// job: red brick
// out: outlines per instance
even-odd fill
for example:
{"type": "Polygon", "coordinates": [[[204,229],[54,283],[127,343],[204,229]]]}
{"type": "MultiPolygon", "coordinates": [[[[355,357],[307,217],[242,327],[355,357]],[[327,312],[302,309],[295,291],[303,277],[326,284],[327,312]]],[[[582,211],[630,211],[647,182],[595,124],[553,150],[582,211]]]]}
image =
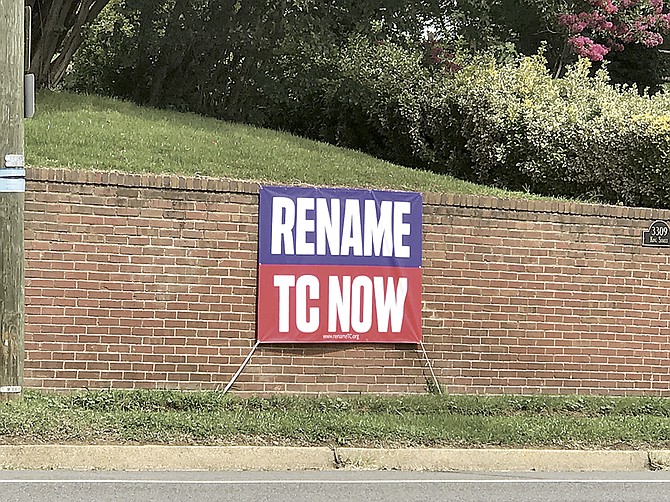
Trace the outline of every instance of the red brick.
{"type": "MultiPolygon", "coordinates": [[[[46,388],[213,388],[229,378],[255,343],[257,218],[258,185],[181,177],[30,169],[26,202],[26,384],[46,388]]],[[[670,219],[669,212],[625,208],[540,201],[508,201],[487,197],[426,194],[424,212],[424,339],[439,380],[452,392],[499,393],[669,394],[670,370],[666,362],[670,280],[667,256],[639,246],[641,233],[649,224],[640,218],[670,219]]],[[[320,345],[312,347],[278,346],[259,349],[233,390],[244,393],[425,392],[425,363],[415,351],[389,345],[374,347],[320,345]]]]}

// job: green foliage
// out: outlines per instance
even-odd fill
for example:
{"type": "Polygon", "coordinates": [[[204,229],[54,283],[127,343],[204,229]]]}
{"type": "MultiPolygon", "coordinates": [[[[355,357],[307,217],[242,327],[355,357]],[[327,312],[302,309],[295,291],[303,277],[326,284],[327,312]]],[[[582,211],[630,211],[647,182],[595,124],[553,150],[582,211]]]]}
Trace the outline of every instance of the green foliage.
{"type": "MultiPolygon", "coordinates": [[[[577,57],[569,48],[570,31],[558,21],[565,15],[573,15],[596,8],[594,3],[582,0],[444,0],[445,26],[441,29],[444,35],[460,42],[463,46],[480,55],[483,51],[495,52],[500,62],[514,55],[534,55],[543,46],[548,65],[554,75],[562,75],[566,65],[576,62],[577,57]]],[[[606,58],[610,63],[611,82],[632,85],[658,91],[661,84],[668,81],[670,70],[670,57],[656,48],[650,49],[638,43],[629,43],[623,52],[611,51],[606,58]]],[[[634,29],[623,30],[629,38],[634,29]]],[[[650,24],[645,21],[638,24],[646,27],[650,24]]],[[[658,22],[660,16],[655,16],[653,25],[658,22]]],[[[632,10],[641,10],[635,5],[632,10]]],[[[609,39],[618,38],[610,34],[609,39]]],[[[634,24],[632,19],[629,26],[634,24]]]]}
{"type": "Polygon", "coordinates": [[[547,54],[551,67],[558,65],[564,52],[565,38],[558,25],[558,14],[567,11],[574,2],[570,0],[452,0],[445,3],[446,27],[442,29],[444,35],[458,41],[464,47],[475,53],[492,52],[497,55],[498,60],[502,61],[517,54],[531,55],[536,53],[541,46],[547,46],[547,54]]]}
{"type": "Polygon", "coordinates": [[[294,75],[289,94],[283,101],[276,101],[272,109],[276,110],[274,127],[287,129],[297,134],[362,151],[387,160],[409,166],[426,166],[429,154],[424,132],[425,114],[437,92],[440,81],[422,62],[421,53],[410,51],[390,42],[374,41],[357,35],[340,47],[315,57],[296,57],[299,51],[283,56],[281,66],[286,82],[294,75]]]}
{"type": "Polygon", "coordinates": [[[74,60],[70,88],[132,99],[138,103],[187,110],[218,117],[264,125],[276,110],[268,109],[275,95],[290,95],[295,88],[287,78],[292,78],[282,67],[282,58],[317,56],[330,48],[339,46],[352,36],[373,31],[378,36],[388,40],[401,41],[418,38],[424,20],[435,7],[431,1],[401,0],[375,0],[367,2],[296,0],[277,2],[265,0],[114,0],[90,29],[86,41],[74,60]]]}
{"type": "Polygon", "coordinates": [[[570,196],[616,203],[657,207],[670,207],[669,167],[665,160],[668,155],[670,101],[663,95],[651,97],[638,95],[635,89],[616,89],[608,84],[607,74],[602,70],[592,77],[589,63],[585,59],[572,67],[564,79],[552,79],[548,74],[543,57],[523,58],[519,64],[497,65],[492,59],[480,58],[457,75],[455,100],[462,117],[461,129],[472,168],[469,178],[473,181],[557,196],[570,196]]]}
{"type": "Polygon", "coordinates": [[[68,83],[71,89],[94,92],[131,99],[142,104],[193,111],[204,114],[250,122],[258,122],[258,104],[267,75],[267,62],[271,51],[281,37],[285,25],[280,6],[265,0],[238,2],[230,0],[113,0],[90,28],[87,39],[73,61],[73,71],[68,83]]]}
{"type": "Polygon", "coordinates": [[[67,85],[72,88],[81,89],[94,93],[110,95],[126,95],[131,94],[135,84],[132,78],[132,70],[134,62],[132,55],[136,53],[136,29],[132,18],[123,13],[124,5],[123,0],[111,0],[107,7],[98,16],[95,22],[84,29],[85,41],[79,49],[74,58],[73,69],[66,78],[67,85]]]}
{"type": "Polygon", "coordinates": [[[640,91],[647,91],[651,93],[656,93],[662,90],[663,84],[670,81],[670,55],[665,51],[661,52],[656,48],[648,48],[638,44],[630,44],[621,52],[609,52],[607,59],[607,69],[612,84],[636,85],[640,91]]]}
{"type": "Polygon", "coordinates": [[[567,0],[453,0],[445,4],[445,12],[450,21],[449,26],[453,33],[461,38],[473,49],[480,50],[510,42],[514,43],[521,52],[535,52],[541,41],[554,40],[555,29],[558,25],[556,17],[558,13],[565,11],[572,2],[567,0]]]}
{"type": "MultiPolygon", "coordinates": [[[[478,55],[469,60],[457,55],[461,71],[453,74],[429,65],[420,49],[411,45],[407,36],[429,9],[409,0],[397,0],[390,11],[383,11],[384,0],[354,7],[336,1],[321,10],[314,2],[289,2],[282,16],[273,2],[228,3],[224,0],[115,0],[93,28],[73,74],[74,86],[147,103],[267,127],[361,151],[398,164],[450,174],[477,183],[547,195],[656,207],[670,207],[667,158],[669,100],[661,94],[651,97],[612,86],[606,72],[579,61],[561,79],[552,79],[544,55],[518,58],[478,55]],[[410,12],[404,25],[389,23],[403,12],[410,12]]],[[[563,4],[561,0],[509,0],[491,3],[473,0],[455,3],[448,12],[455,30],[464,30],[475,20],[513,24],[525,21],[511,11],[521,1],[530,14],[546,23],[563,4]]],[[[167,157],[181,163],[176,151],[208,139],[198,133],[191,140],[182,134],[173,140],[159,142],[161,158],[150,161],[161,166],[167,157]]],[[[308,167],[300,166],[280,175],[282,180],[336,184],[343,181],[330,170],[315,178],[308,167]]],[[[231,175],[267,180],[268,174],[236,164],[231,175]]],[[[163,134],[157,123],[146,134],[163,134]]],[[[378,179],[377,170],[370,170],[367,179],[378,179]]],[[[140,139],[121,136],[130,145],[140,139]]],[[[117,155],[127,158],[125,145],[117,155]]],[[[495,48],[492,39],[482,44],[495,48]]],[[[219,171],[205,167],[200,173],[219,171]]]]}

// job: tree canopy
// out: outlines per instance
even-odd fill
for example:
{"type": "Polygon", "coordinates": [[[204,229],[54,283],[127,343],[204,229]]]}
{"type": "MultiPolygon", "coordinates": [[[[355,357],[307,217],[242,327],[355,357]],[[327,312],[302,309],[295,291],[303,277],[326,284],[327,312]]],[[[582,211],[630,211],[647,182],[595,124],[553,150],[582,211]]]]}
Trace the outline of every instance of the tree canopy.
{"type": "MultiPolygon", "coordinates": [[[[613,80],[648,85],[664,78],[666,62],[661,51],[663,35],[670,27],[670,15],[663,0],[371,0],[363,2],[350,0],[123,0],[117,8],[134,14],[130,20],[137,32],[138,63],[144,71],[153,66],[157,72],[151,83],[141,82],[138,96],[149,102],[158,100],[170,67],[190,59],[189,51],[194,50],[196,61],[206,54],[243,60],[256,57],[283,42],[321,47],[340,42],[355,33],[370,35],[400,43],[417,42],[429,27],[451,45],[472,51],[493,50],[502,55],[511,53],[534,54],[543,45],[549,63],[559,76],[567,63],[579,55],[595,61],[608,60],[613,62],[613,80]],[[633,47],[634,58],[625,57],[623,47],[633,47]]],[[[60,84],[76,52],[90,32],[90,26],[110,0],[25,0],[33,10],[33,49],[31,70],[40,86],[52,87],[60,84]]]]}

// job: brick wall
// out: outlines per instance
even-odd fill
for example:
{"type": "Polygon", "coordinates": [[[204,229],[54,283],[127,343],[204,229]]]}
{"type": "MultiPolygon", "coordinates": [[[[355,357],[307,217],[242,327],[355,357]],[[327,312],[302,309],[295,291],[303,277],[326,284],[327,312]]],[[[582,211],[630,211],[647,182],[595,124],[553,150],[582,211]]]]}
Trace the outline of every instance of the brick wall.
{"type": "MultiPolygon", "coordinates": [[[[255,343],[258,184],[222,180],[29,168],[26,198],[26,386],[37,388],[158,388],[207,389],[224,387],[255,343]]],[[[452,393],[592,393],[670,395],[670,366],[667,355],[670,348],[670,250],[641,247],[641,234],[655,219],[670,219],[669,211],[542,201],[502,200],[488,197],[424,194],[423,330],[425,346],[439,380],[452,393]]],[[[342,392],[423,393],[430,374],[415,347],[402,345],[260,345],[233,389],[241,393],[338,393],[342,392]]]]}

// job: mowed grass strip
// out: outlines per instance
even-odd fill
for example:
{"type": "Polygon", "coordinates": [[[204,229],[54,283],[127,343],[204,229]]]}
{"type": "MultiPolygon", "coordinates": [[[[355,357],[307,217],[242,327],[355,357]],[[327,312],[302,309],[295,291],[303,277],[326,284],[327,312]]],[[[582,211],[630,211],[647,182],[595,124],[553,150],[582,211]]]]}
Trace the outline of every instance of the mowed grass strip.
{"type": "Polygon", "coordinates": [[[449,176],[395,165],[358,152],[308,140],[284,133],[216,120],[195,115],[140,107],[130,103],[98,96],[51,92],[43,92],[38,95],[36,116],[25,122],[25,143],[26,161],[28,166],[122,171],[136,173],[168,173],[220,177],[274,184],[301,184],[317,186],[336,186],[489,195],[511,198],[535,198],[528,194],[505,191],[461,181],[449,176]]]}
{"type": "Polygon", "coordinates": [[[306,397],[286,396],[241,398],[217,392],[139,391],[113,391],[109,390],[54,394],[28,391],[23,399],[0,404],[0,443],[113,443],[228,445],[307,445],[393,447],[444,447],[623,448],[667,448],[670,444],[670,400],[663,398],[634,398],[527,396],[450,396],[418,395],[399,397],[366,396],[354,397],[306,397]]]}

